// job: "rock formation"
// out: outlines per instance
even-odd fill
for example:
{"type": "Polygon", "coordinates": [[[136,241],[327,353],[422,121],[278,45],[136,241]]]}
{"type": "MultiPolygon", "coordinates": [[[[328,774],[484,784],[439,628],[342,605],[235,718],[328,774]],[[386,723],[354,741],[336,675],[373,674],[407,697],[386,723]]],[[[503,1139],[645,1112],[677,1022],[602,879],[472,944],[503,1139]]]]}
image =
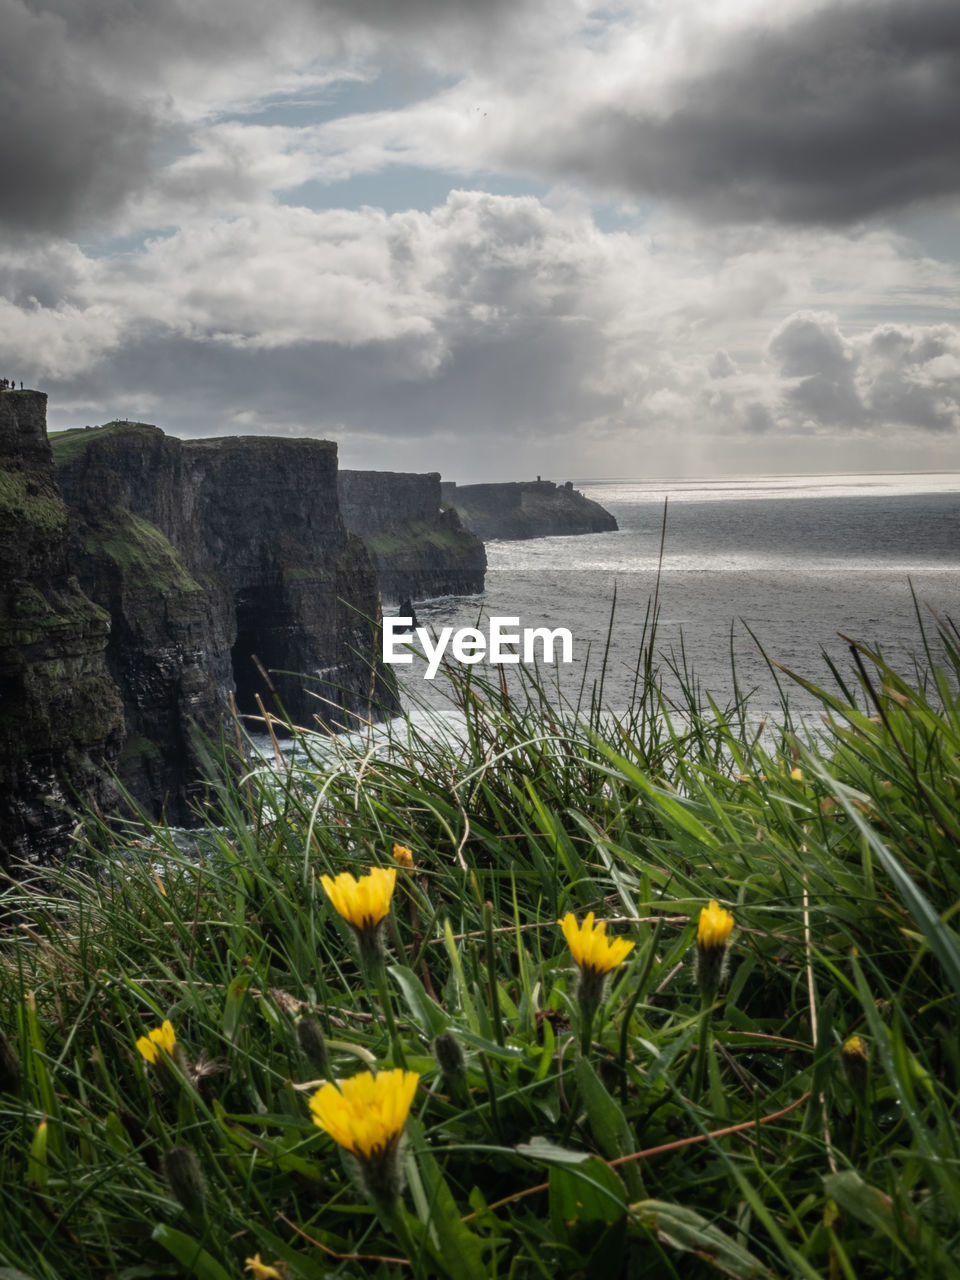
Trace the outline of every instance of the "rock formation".
{"type": "Polygon", "coordinates": [[[77,803],[107,805],[115,798],[107,773],[116,761],[123,734],[122,705],[103,658],[109,626],[109,616],[81,591],[67,560],[67,511],[57,487],[46,429],[46,395],[38,391],[0,390],[0,866],[7,870],[20,861],[44,863],[59,859],[68,851],[77,803]]]}
{"type": "Polygon", "coordinates": [[[71,514],[71,550],[83,588],[111,614],[112,628],[107,650],[109,666],[122,692],[128,729],[121,774],[135,796],[152,811],[163,802],[172,821],[186,820],[191,786],[199,776],[190,727],[214,731],[234,689],[240,713],[256,715],[258,694],[269,710],[280,705],[295,724],[335,724],[397,708],[392,685],[373,661],[377,604],[374,571],[359,541],[347,534],[338,510],[336,445],[320,440],[244,436],[181,442],[146,424],[117,423],[53,435],[57,475],[71,514]]]}
{"type": "Polygon", "coordinates": [[[395,604],[407,598],[416,601],[438,596],[480,593],[484,588],[486,557],[482,541],[464,527],[452,507],[442,511],[440,473],[427,474],[341,470],[338,481],[340,505],[346,527],[361,538],[374,565],[383,599],[395,604]]]}
{"type": "Polygon", "coordinates": [[[562,486],[539,480],[531,482],[513,482],[466,485],[444,482],[441,487],[444,502],[456,511],[465,527],[484,540],[503,539],[507,540],[616,531],[618,526],[615,518],[599,504],[585,497],[568,482],[562,486]]]}

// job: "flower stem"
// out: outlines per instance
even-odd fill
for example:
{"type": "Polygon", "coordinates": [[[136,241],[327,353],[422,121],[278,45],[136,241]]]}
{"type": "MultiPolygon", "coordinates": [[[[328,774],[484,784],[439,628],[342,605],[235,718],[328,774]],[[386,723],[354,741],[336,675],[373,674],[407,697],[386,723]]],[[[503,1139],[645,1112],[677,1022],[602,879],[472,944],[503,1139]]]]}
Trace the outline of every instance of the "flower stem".
{"type": "Polygon", "coordinates": [[[371,962],[372,975],[379,998],[382,1013],[391,1044],[392,1055],[395,1065],[406,1069],[406,1061],[403,1045],[399,1037],[393,1009],[392,998],[387,981],[386,967],[382,957],[371,962]]]}
{"type": "Polygon", "coordinates": [[[421,1251],[415,1242],[409,1227],[401,1198],[397,1197],[385,1215],[390,1228],[396,1237],[403,1251],[409,1260],[415,1277],[423,1274],[421,1251]]]}
{"type": "Polygon", "coordinates": [[[705,993],[702,998],[701,1018],[692,1094],[694,1101],[699,1101],[702,1093],[708,1053],[712,1052],[712,1024],[713,1002],[705,993]]]}
{"type": "Polygon", "coordinates": [[[484,904],[483,915],[488,984],[492,1017],[496,1041],[501,1047],[505,1044],[503,1031],[496,964],[496,953],[494,944],[492,903],[488,901],[484,904]]]}
{"type": "Polygon", "coordinates": [[[588,1056],[590,1052],[592,1043],[592,1032],[596,1010],[596,1005],[589,1005],[581,1003],[580,1051],[583,1056],[588,1056]]]}

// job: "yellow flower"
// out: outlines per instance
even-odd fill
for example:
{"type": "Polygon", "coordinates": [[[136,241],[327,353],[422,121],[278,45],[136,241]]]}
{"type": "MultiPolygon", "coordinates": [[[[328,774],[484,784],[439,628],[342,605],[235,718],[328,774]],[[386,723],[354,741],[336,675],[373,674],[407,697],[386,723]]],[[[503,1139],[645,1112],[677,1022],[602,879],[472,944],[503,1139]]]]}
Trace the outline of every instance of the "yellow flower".
{"type": "Polygon", "coordinates": [[[865,1090],[868,1082],[869,1066],[869,1055],[866,1042],[861,1036],[854,1034],[847,1038],[841,1045],[841,1063],[844,1074],[852,1089],[860,1096],[865,1090]]]}
{"type": "Polygon", "coordinates": [[[376,867],[370,869],[368,874],[357,879],[350,873],[341,873],[334,879],[326,875],[321,876],[321,882],[334,908],[360,934],[373,932],[389,912],[391,899],[394,891],[397,871],[395,867],[386,869],[376,867]]]}
{"type": "Polygon", "coordinates": [[[394,842],[392,853],[395,861],[402,867],[409,870],[414,868],[414,861],[411,848],[394,842]]]}
{"type": "Polygon", "coordinates": [[[568,912],[559,922],[575,962],[582,971],[600,975],[606,974],[619,965],[634,946],[634,942],[621,938],[608,939],[605,935],[605,922],[594,923],[594,913],[590,911],[580,927],[576,922],[574,915],[568,912]]]}
{"type": "Polygon", "coordinates": [[[311,1098],[309,1103],[314,1123],[330,1135],[336,1143],[350,1152],[362,1162],[379,1162],[396,1148],[411,1106],[420,1079],[417,1073],[396,1068],[374,1074],[368,1071],[344,1080],[337,1085],[327,1082],[311,1098]]]}
{"type": "Polygon", "coordinates": [[[852,1035],[842,1044],[841,1051],[845,1058],[858,1058],[866,1061],[868,1056],[865,1041],[858,1035],[852,1035]]]}
{"type": "Polygon", "coordinates": [[[697,941],[698,947],[708,950],[724,947],[734,926],[734,919],[731,913],[720,907],[716,900],[711,900],[708,906],[701,910],[698,927],[697,941]]]}
{"type": "Polygon", "coordinates": [[[136,1046],[140,1053],[149,1063],[156,1065],[160,1059],[161,1049],[167,1056],[172,1055],[176,1044],[176,1039],[173,1027],[170,1021],[166,1019],[160,1027],[152,1029],[147,1036],[140,1037],[136,1042],[136,1046]]]}
{"type": "Polygon", "coordinates": [[[264,1264],[261,1260],[259,1252],[252,1257],[246,1258],[244,1270],[251,1272],[254,1280],[283,1280],[288,1264],[279,1261],[276,1265],[264,1264]]]}
{"type": "Polygon", "coordinates": [[[794,767],[790,773],[791,780],[799,782],[802,781],[803,777],[802,769],[798,767],[794,767]]]}

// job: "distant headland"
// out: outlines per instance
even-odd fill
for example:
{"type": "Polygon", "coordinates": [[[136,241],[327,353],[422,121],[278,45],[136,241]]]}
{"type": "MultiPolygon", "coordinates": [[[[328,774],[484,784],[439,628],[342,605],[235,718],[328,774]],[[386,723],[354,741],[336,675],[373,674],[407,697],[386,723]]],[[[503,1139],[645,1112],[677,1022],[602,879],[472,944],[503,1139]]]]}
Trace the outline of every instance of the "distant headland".
{"type": "Polygon", "coordinates": [[[616,518],[598,503],[585,497],[569,481],[560,486],[538,476],[536,481],[460,485],[445,481],[440,488],[444,502],[456,511],[463,525],[485,541],[497,539],[512,540],[618,531],[616,518]]]}

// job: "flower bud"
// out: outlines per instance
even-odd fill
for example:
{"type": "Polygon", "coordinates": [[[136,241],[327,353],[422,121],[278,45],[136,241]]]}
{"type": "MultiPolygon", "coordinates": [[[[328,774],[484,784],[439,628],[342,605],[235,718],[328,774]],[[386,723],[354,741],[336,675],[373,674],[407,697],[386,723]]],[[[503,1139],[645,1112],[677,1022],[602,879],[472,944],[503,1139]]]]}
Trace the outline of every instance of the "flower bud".
{"type": "Polygon", "coordinates": [[[408,847],[395,842],[392,851],[393,857],[399,866],[407,870],[413,870],[415,866],[412,850],[408,847]]]}
{"type": "Polygon", "coordinates": [[[17,1056],[4,1033],[0,1030],[0,1093],[15,1093],[19,1088],[21,1080],[21,1067],[17,1056]]]}
{"type": "Polygon", "coordinates": [[[300,1047],[307,1059],[321,1071],[324,1076],[329,1076],[329,1066],[325,1038],[319,1022],[315,1018],[305,1017],[298,1020],[296,1024],[296,1033],[300,1047]]]}
{"type": "Polygon", "coordinates": [[[446,1076],[461,1076],[465,1070],[465,1061],[462,1049],[456,1037],[451,1032],[442,1032],[435,1039],[433,1043],[433,1052],[442,1073],[446,1076]]]}
{"type": "Polygon", "coordinates": [[[206,1187],[202,1171],[196,1155],[191,1148],[182,1145],[173,1148],[163,1154],[162,1161],[162,1168],[165,1180],[171,1193],[184,1209],[192,1213],[203,1214],[206,1187]]]}
{"type": "Polygon", "coordinates": [[[858,1094],[862,1093],[866,1087],[869,1064],[869,1056],[866,1043],[860,1035],[852,1035],[841,1045],[841,1062],[845,1077],[853,1090],[858,1094]]]}

